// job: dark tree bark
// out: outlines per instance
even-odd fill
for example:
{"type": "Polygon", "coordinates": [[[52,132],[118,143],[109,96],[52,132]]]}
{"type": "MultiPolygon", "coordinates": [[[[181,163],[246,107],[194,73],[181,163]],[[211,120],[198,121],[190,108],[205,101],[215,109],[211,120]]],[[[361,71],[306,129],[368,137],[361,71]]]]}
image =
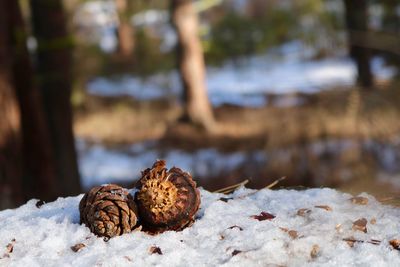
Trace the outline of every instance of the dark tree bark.
{"type": "Polygon", "coordinates": [[[11,33],[8,26],[9,20],[9,5],[10,1],[0,1],[0,208],[9,208],[22,203],[21,178],[22,174],[21,171],[22,167],[21,152],[20,123],[20,116],[17,102],[12,82],[11,65],[11,33]]]}
{"type": "Polygon", "coordinates": [[[373,77],[370,64],[370,49],[364,46],[355,45],[358,44],[363,43],[363,41],[357,39],[363,38],[363,33],[365,37],[365,40],[368,29],[367,12],[368,5],[367,4],[367,0],[344,0],[345,8],[345,16],[347,31],[348,31],[349,49],[350,55],[356,63],[357,67],[358,75],[357,81],[359,85],[365,88],[371,88],[373,85],[373,77]]]}
{"type": "Polygon", "coordinates": [[[38,90],[33,83],[33,73],[32,66],[26,45],[26,32],[18,1],[11,0],[9,13],[10,15],[10,30],[12,37],[13,78],[21,115],[22,137],[22,147],[24,168],[23,169],[23,189],[25,199],[38,198],[47,201],[55,200],[58,195],[56,188],[56,180],[54,164],[47,126],[45,122],[38,90]]]}
{"type": "MultiPolygon", "coordinates": [[[[382,0],[381,3],[384,9],[384,12],[382,20],[382,31],[391,35],[394,36],[400,37],[400,14],[398,11],[400,7],[400,2],[397,0],[382,0]]],[[[383,55],[388,63],[397,66],[398,70],[400,67],[400,52],[394,53],[387,50],[382,52],[383,55]]],[[[398,40],[396,45],[392,45],[397,48],[397,51],[400,51],[400,43],[398,40]]]]}
{"type": "Polygon", "coordinates": [[[215,123],[211,106],[207,94],[205,79],[205,65],[201,43],[198,34],[198,17],[195,11],[191,0],[171,0],[171,11],[172,23],[176,30],[178,37],[177,55],[180,74],[184,89],[184,94],[185,116],[189,121],[210,131],[215,128],[215,123]]]}
{"type": "Polygon", "coordinates": [[[63,196],[76,194],[80,193],[80,186],[77,159],[72,128],[72,112],[70,100],[71,95],[72,77],[71,65],[72,61],[72,38],[68,35],[66,27],[66,20],[61,0],[30,0],[32,14],[33,30],[38,42],[37,55],[37,71],[38,75],[37,79],[41,94],[46,118],[46,123],[49,129],[51,143],[53,148],[57,179],[57,190],[63,196]]]}
{"type": "Polygon", "coordinates": [[[128,14],[127,13],[127,0],[114,0],[117,10],[119,19],[119,23],[117,31],[118,39],[118,52],[121,56],[130,58],[133,54],[134,46],[134,33],[133,28],[130,23],[128,14]]]}

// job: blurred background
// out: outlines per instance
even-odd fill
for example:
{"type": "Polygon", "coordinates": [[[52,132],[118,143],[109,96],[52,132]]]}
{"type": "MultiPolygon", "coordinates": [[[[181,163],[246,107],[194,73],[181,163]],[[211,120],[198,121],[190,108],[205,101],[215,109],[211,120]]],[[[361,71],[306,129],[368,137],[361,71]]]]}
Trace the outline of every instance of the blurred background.
{"type": "Polygon", "coordinates": [[[63,196],[76,195],[96,185],[113,182],[132,187],[144,169],[150,167],[156,159],[166,159],[169,167],[177,166],[191,173],[200,185],[209,190],[214,190],[249,179],[251,188],[261,188],[283,176],[287,177],[278,187],[298,189],[327,186],[355,194],[365,191],[381,198],[394,198],[400,191],[400,2],[396,0],[196,0],[6,0],[0,2],[0,209],[16,206],[33,197],[47,201],[63,196]]]}

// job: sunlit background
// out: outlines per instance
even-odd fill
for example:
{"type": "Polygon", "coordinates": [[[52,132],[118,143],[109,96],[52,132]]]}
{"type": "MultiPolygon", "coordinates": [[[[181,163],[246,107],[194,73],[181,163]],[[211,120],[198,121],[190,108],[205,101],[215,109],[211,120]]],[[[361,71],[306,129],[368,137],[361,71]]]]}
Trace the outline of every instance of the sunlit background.
{"type": "MultiPolygon", "coordinates": [[[[297,188],[329,186],[353,193],[366,191],[380,197],[393,196],[400,192],[400,92],[398,76],[400,64],[400,3],[396,1],[359,1],[366,3],[365,13],[366,29],[361,29],[348,22],[363,15],[363,10],[339,0],[200,0],[191,2],[199,20],[198,31],[206,66],[206,89],[216,123],[212,130],[199,127],[183,119],[185,101],[176,54],[179,38],[172,23],[170,1],[162,0],[141,1],[107,0],[102,1],[64,0],[64,9],[67,15],[67,28],[74,40],[72,93],[73,125],[82,191],[95,185],[112,182],[132,187],[144,169],[150,167],[156,159],[166,159],[169,167],[177,166],[191,173],[200,185],[209,190],[214,190],[249,179],[248,187],[261,188],[283,176],[288,177],[276,187],[297,188]],[[370,77],[360,75],[357,62],[370,70],[370,77]]],[[[31,15],[28,1],[20,1],[28,32],[27,42],[30,53],[34,54],[38,47],[38,40],[31,32],[29,19],[31,15]]]]}

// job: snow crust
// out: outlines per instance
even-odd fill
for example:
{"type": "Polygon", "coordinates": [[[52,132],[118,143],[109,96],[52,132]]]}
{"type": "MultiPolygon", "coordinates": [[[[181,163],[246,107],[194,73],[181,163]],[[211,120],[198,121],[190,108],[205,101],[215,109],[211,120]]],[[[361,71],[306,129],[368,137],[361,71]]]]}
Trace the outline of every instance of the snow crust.
{"type": "Polygon", "coordinates": [[[400,209],[382,205],[371,196],[363,194],[369,201],[367,205],[357,205],[350,202],[351,195],[328,189],[312,189],[304,191],[284,190],[272,191],[268,189],[257,191],[241,188],[231,195],[214,194],[201,189],[202,204],[195,223],[181,232],[166,232],[155,237],[142,232],[136,232],[113,238],[106,242],[90,233],[89,229],[79,223],[79,215],[78,204],[82,196],[63,198],[36,208],[37,200],[33,200],[14,210],[0,211],[0,266],[169,266],[302,266],[306,264],[312,266],[400,266],[400,252],[392,248],[388,241],[395,238],[400,238],[400,209]],[[364,217],[368,220],[366,233],[352,229],[353,221],[364,217]],[[263,211],[276,215],[274,219],[261,221],[254,219],[251,215],[257,215],[263,211]],[[13,251],[6,257],[1,255],[13,238],[13,251]],[[356,242],[352,248],[342,239],[350,237],[364,242],[356,242]],[[70,247],[78,243],[82,243],[86,246],[77,252],[73,252],[70,247]],[[149,253],[152,246],[159,247],[163,255],[149,253]],[[312,210],[304,216],[297,215],[298,210],[305,208],[312,210]],[[314,207],[318,205],[328,205],[332,211],[314,207]],[[382,241],[377,246],[367,242],[374,239],[382,241]],[[296,231],[297,237],[290,236],[288,230],[296,231]],[[221,197],[232,198],[226,202],[220,200],[221,197]],[[319,248],[311,254],[312,249],[316,244],[319,248]]]}

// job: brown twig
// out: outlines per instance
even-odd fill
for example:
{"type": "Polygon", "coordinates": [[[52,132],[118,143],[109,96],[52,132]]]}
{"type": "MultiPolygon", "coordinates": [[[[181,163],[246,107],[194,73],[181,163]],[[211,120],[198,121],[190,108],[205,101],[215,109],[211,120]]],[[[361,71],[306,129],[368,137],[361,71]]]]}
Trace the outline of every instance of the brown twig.
{"type": "MultiPolygon", "coordinates": [[[[240,187],[246,185],[249,181],[249,179],[247,179],[239,183],[222,188],[214,191],[214,193],[219,193],[228,194],[233,192],[240,187]]],[[[279,183],[287,178],[288,177],[284,176],[282,177],[281,177],[270,184],[260,189],[270,189],[277,185],[279,183]]],[[[254,193],[250,193],[249,195],[253,194],[254,193]]]]}
{"type": "Polygon", "coordinates": [[[390,196],[392,197],[386,197],[378,199],[379,202],[383,203],[393,201],[400,200],[400,198],[398,197],[390,196]]]}
{"type": "Polygon", "coordinates": [[[262,189],[270,189],[277,185],[279,183],[287,178],[288,177],[284,176],[282,177],[281,177],[265,187],[262,189]]]}
{"type": "Polygon", "coordinates": [[[214,191],[214,193],[219,193],[228,194],[233,192],[238,188],[247,184],[250,181],[247,179],[239,183],[229,186],[219,189],[214,191]]]}
{"type": "Polygon", "coordinates": [[[365,240],[360,240],[352,238],[343,238],[342,240],[347,242],[356,243],[356,242],[359,243],[369,243],[374,245],[378,245],[382,242],[380,240],[370,239],[372,240],[363,241],[365,240]]]}

